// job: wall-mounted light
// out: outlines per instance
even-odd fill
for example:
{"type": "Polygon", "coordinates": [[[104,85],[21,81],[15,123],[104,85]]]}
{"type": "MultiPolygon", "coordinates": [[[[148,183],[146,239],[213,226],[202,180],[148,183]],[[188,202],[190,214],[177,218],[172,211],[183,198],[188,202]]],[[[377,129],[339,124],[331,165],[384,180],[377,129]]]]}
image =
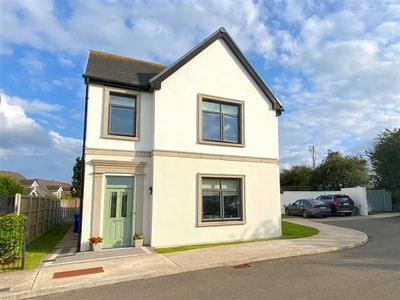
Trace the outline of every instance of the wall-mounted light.
{"type": "Polygon", "coordinates": [[[153,189],[151,185],[148,190],[148,192],[151,196],[153,192],[153,189]]]}

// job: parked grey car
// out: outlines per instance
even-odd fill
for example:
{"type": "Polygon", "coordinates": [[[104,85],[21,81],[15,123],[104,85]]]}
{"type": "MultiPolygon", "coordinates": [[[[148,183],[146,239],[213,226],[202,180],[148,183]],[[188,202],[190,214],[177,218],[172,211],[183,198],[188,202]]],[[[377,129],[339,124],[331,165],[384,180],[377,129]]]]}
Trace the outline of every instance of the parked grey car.
{"type": "Polygon", "coordinates": [[[331,210],[330,206],[319,200],[313,199],[300,199],[289,205],[285,208],[285,215],[300,215],[306,218],[314,216],[328,217],[331,214],[331,210]]]}
{"type": "Polygon", "coordinates": [[[343,213],[347,216],[351,216],[354,212],[354,202],[351,198],[351,197],[345,194],[328,194],[326,195],[321,195],[316,198],[317,200],[321,200],[322,201],[327,205],[331,207],[331,215],[343,213]]]}

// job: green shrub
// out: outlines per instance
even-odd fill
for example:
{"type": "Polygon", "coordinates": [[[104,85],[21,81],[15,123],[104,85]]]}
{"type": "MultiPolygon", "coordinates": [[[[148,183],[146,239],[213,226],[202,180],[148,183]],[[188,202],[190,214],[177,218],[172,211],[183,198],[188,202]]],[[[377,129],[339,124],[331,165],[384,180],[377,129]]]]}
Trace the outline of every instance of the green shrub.
{"type": "Polygon", "coordinates": [[[0,264],[8,264],[13,262],[17,259],[20,258],[22,247],[24,240],[24,224],[26,219],[26,215],[5,214],[7,215],[0,216],[0,264]]]}
{"type": "Polygon", "coordinates": [[[361,205],[357,206],[355,204],[354,209],[353,215],[358,216],[362,215],[361,214],[361,205]]]}
{"type": "Polygon", "coordinates": [[[18,193],[22,194],[24,189],[22,185],[18,180],[13,177],[0,173],[0,197],[11,197],[18,193]]]}

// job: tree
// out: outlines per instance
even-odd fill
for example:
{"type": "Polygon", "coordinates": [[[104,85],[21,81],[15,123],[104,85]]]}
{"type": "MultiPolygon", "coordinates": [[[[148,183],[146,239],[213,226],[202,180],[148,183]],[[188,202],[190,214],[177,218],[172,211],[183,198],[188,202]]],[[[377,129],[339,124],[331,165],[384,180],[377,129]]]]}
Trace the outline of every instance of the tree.
{"type": "Polygon", "coordinates": [[[365,152],[370,160],[373,169],[373,173],[372,177],[374,186],[379,189],[384,189],[392,192],[392,197],[395,202],[400,202],[400,128],[393,128],[393,130],[386,129],[378,135],[373,144],[372,148],[365,152]]]}
{"type": "Polygon", "coordinates": [[[314,172],[313,181],[313,188],[316,190],[340,190],[341,188],[361,186],[367,186],[369,183],[367,160],[360,155],[343,157],[338,151],[329,151],[327,156],[314,172]]]}
{"type": "Polygon", "coordinates": [[[312,184],[313,172],[312,168],[304,165],[296,165],[288,169],[283,170],[280,174],[280,183],[282,191],[289,190],[310,190],[312,184]]]}
{"type": "Polygon", "coordinates": [[[13,196],[18,193],[22,194],[24,189],[24,188],[20,182],[15,178],[14,177],[3,174],[0,173],[0,197],[9,197],[13,196]]]}
{"type": "Polygon", "coordinates": [[[81,194],[81,182],[82,172],[81,174],[82,166],[82,162],[81,157],[77,157],[76,160],[75,164],[73,168],[73,173],[72,180],[71,184],[72,184],[71,190],[71,194],[73,197],[77,197],[80,198],[81,194]]]}

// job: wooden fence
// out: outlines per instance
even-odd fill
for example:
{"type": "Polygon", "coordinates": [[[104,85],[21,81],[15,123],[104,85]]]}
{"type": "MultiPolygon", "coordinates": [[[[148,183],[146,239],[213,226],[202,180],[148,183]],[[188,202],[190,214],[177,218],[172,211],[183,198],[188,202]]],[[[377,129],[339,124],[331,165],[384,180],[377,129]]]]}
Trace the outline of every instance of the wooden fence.
{"type": "Polygon", "coordinates": [[[15,200],[15,212],[18,214],[25,214],[28,218],[28,234],[27,238],[28,244],[37,238],[41,235],[57,225],[63,223],[73,224],[74,218],[74,213],[78,211],[78,200],[63,200],[46,198],[23,196],[17,194],[15,200]]]}
{"type": "Polygon", "coordinates": [[[79,212],[79,199],[66,200],[62,199],[58,201],[60,201],[60,205],[58,209],[58,215],[57,213],[58,223],[64,223],[73,224],[74,220],[74,215],[79,212]]]}

